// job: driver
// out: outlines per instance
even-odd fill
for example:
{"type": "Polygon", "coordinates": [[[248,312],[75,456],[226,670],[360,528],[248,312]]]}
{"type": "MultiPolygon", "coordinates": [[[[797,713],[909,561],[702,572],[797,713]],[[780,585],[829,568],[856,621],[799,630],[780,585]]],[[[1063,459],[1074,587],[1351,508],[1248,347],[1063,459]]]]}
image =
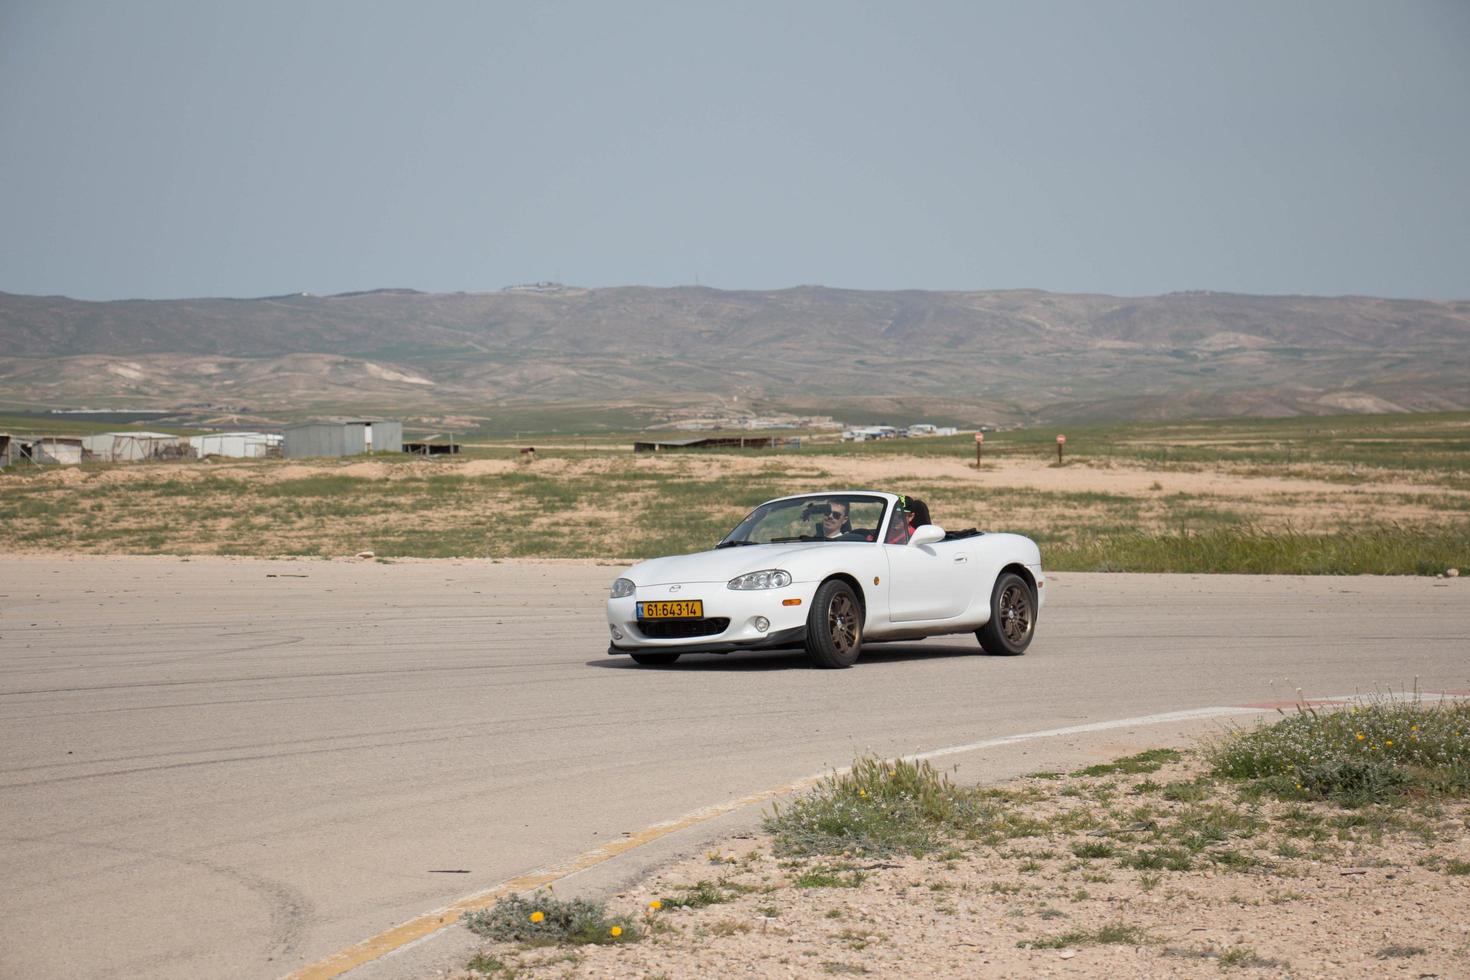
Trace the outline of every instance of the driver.
{"type": "Polygon", "coordinates": [[[819,526],[819,538],[829,540],[840,538],[843,534],[851,531],[849,520],[850,511],[848,502],[840,500],[831,500],[828,504],[827,510],[819,526]]]}

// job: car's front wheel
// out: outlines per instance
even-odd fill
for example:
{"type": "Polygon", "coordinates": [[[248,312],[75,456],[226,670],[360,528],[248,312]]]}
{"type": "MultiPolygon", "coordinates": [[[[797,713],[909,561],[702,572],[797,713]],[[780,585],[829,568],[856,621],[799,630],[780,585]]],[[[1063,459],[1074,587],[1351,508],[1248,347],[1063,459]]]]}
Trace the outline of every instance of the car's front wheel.
{"type": "Polygon", "coordinates": [[[660,666],[674,664],[679,658],[680,654],[676,653],[630,653],[631,657],[635,663],[647,666],[660,666]]]}
{"type": "Polygon", "coordinates": [[[861,607],[851,587],[843,581],[834,579],[823,583],[816,591],[807,621],[805,649],[813,664],[819,668],[834,669],[849,667],[857,660],[860,652],[862,635],[862,620],[861,607]]]}
{"type": "Polygon", "coordinates": [[[1034,635],[1036,620],[1036,598],[1029,583],[1017,573],[1005,572],[998,577],[991,596],[991,615],[989,621],[975,633],[986,654],[1012,656],[1024,653],[1034,635]]]}

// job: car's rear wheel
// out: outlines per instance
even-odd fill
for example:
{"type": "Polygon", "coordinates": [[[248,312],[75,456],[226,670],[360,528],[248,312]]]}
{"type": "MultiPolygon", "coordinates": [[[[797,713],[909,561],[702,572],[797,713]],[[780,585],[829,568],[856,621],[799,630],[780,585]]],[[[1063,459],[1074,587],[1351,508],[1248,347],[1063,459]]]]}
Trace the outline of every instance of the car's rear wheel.
{"type": "Polygon", "coordinates": [[[823,583],[815,593],[807,622],[805,648],[813,664],[819,668],[836,669],[849,667],[859,658],[862,636],[862,617],[861,606],[851,587],[843,581],[834,579],[823,583]]]}
{"type": "Polygon", "coordinates": [[[647,666],[658,666],[674,664],[679,658],[680,654],[676,653],[630,653],[631,657],[635,663],[647,666]]]}
{"type": "Polygon", "coordinates": [[[1036,596],[1029,583],[1017,573],[1007,572],[999,576],[992,591],[990,620],[975,633],[984,652],[993,655],[1011,656],[1023,654],[1034,636],[1037,614],[1036,596]]]}

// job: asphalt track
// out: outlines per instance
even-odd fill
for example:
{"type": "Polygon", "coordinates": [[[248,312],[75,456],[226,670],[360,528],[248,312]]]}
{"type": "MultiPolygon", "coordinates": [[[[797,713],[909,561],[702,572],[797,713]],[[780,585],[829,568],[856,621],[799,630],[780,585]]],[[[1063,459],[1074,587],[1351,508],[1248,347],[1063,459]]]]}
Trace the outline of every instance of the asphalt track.
{"type": "MultiPolygon", "coordinates": [[[[469,894],[667,820],[849,763],[855,754],[905,755],[1022,733],[1174,711],[1384,689],[1470,689],[1470,605],[1463,580],[1053,574],[1037,640],[1025,658],[984,658],[970,637],[871,647],[852,671],[811,671],[798,656],[689,657],[671,669],[645,669],[608,656],[600,603],[615,567],[489,563],[0,558],[0,976],[278,977],[469,894]]],[[[947,756],[967,779],[1000,775],[983,751],[947,756]]],[[[1117,740],[1070,738],[1073,751],[1107,753],[1117,740]]]]}

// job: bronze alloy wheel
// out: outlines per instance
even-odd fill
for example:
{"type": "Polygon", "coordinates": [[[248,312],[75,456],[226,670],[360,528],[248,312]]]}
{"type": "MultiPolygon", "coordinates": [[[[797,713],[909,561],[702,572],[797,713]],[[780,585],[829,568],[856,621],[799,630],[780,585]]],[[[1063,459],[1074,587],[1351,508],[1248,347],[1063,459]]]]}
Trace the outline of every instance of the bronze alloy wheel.
{"type": "Polygon", "coordinates": [[[858,647],[860,626],[857,607],[850,594],[839,592],[831,600],[828,607],[828,629],[833,645],[841,656],[845,657],[858,647]]]}
{"type": "Polygon", "coordinates": [[[821,583],[814,596],[806,627],[805,647],[813,666],[824,669],[840,669],[850,667],[860,656],[862,640],[863,612],[861,601],[850,585],[840,579],[832,579],[821,583]]]}
{"type": "Polygon", "coordinates": [[[1008,643],[1018,646],[1023,645],[1033,626],[1030,591],[1023,583],[1013,582],[1007,584],[1000,597],[999,608],[1001,619],[1001,629],[1008,643]]]}
{"type": "Polygon", "coordinates": [[[998,577],[992,590],[990,619],[975,633],[985,653],[1000,656],[1014,656],[1024,653],[1034,636],[1037,620],[1037,597],[1030,582],[1015,572],[1003,571],[998,577]]]}

